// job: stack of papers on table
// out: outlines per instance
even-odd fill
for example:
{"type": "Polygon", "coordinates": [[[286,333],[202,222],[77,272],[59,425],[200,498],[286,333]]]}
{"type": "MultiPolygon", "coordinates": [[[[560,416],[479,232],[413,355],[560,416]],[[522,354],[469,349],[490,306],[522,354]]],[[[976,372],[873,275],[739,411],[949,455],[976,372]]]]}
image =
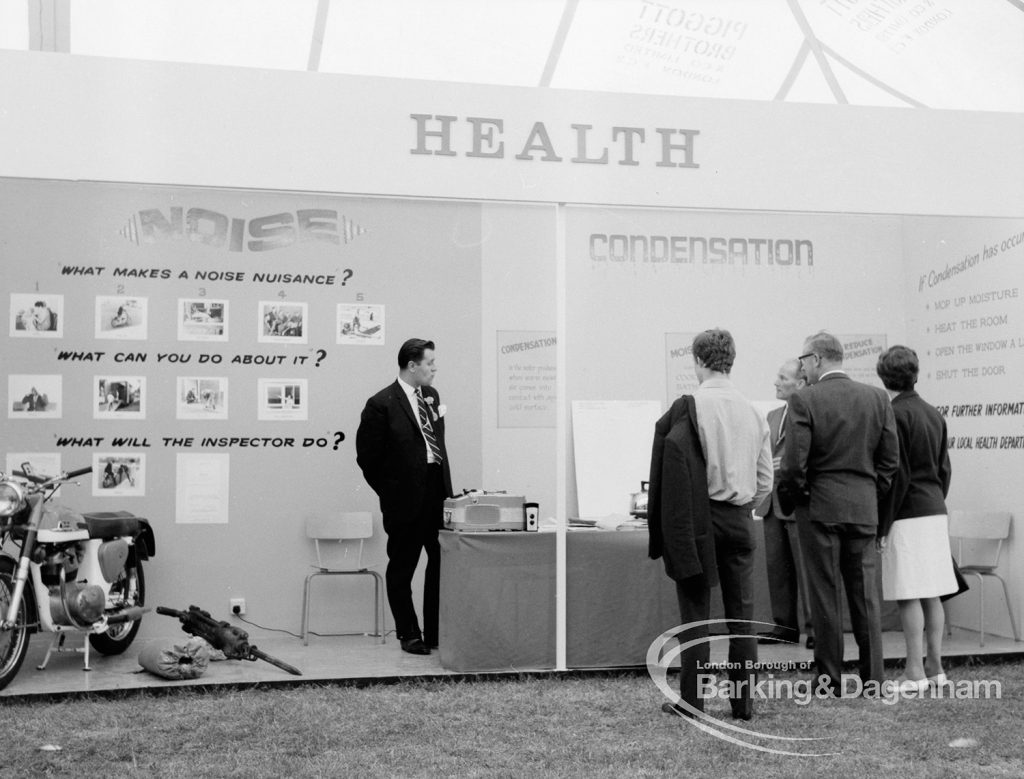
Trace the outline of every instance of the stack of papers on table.
{"type": "MultiPolygon", "coordinates": [[[[593,528],[607,530],[615,530],[621,527],[625,528],[636,527],[634,518],[628,515],[614,513],[600,517],[569,517],[569,527],[574,529],[587,528],[593,528]]],[[[646,527],[646,522],[641,526],[646,527]]]]}

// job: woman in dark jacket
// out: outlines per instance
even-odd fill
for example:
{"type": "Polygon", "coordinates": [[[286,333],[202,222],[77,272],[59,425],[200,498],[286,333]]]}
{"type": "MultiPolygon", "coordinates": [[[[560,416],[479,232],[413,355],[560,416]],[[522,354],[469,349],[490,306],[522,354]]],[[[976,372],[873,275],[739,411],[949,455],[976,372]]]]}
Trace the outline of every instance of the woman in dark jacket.
{"type": "Polygon", "coordinates": [[[949,487],[951,471],[947,448],[946,422],[936,409],[924,401],[914,389],[919,369],[917,354],[907,347],[898,345],[890,348],[879,357],[876,370],[891,398],[899,436],[900,462],[891,491],[880,512],[878,535],[882,561],[883,598],[897,601],[907,649],[904,677],[899,682],[901,691],[925,691],[930,684],[944,684],[946,680],[941,661],[941,645],[944,627],[944,611],[939,597],[957,591],[950,550],[945,499],[949,487]]]}

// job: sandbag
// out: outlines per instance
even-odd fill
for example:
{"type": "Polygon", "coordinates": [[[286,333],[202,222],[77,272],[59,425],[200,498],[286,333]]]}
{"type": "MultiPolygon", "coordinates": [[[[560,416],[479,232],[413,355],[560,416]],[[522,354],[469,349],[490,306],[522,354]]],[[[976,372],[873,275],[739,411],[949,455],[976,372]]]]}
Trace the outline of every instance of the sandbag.
{"type": "Polygon", "coordinates": [[[205,672],[210,660],[210,645],[202,638],[192,637],[184,644],[167,644],[160,642],[151,642],[139,653],[138,662],[146,670],[163,678],[175,680],[194,679],[199,677],[205,672]]]}

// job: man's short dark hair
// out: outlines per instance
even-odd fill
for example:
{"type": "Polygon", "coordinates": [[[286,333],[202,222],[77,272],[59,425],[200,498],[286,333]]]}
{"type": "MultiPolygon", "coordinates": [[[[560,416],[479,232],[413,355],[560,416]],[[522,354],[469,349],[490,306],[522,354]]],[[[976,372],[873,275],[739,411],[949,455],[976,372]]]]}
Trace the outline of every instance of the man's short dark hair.
{"type": "Polygon", "coordinates": [[[727,374],[730,373],[736,355],[735,344],[729,331],[721,329],[711,329],[698,334],[694,339],[692,345],[693,356],[707,369],[727,374]]]}
{"type": "Polygon", "coordinates": [[[409,362],[419,363],[423,358],[425,350],[434,350],[435,346],[434,342],[416,338],[412,338],[403,343],[398,353],[398,364],[400,369],[405,369],[409,362]]]}
{"type": "Polygon", "coordinates": [[[844,356],[844,350],[842,344],[837,337],[824,331],[822,331],[808,337],[805,342],[805,347],[807,351],[816,355],[820,358],[833,362],[842,363],[844,356]]]}
{"type": "Polygon", "coordinates": [[[885,351],[879,356],[876,366],[876,371],[886,389],[899,392],[912,390],[916,383],[919,372],[919,361],[916,352],[908,347],[901,345],[894,345],[885,351]]]}

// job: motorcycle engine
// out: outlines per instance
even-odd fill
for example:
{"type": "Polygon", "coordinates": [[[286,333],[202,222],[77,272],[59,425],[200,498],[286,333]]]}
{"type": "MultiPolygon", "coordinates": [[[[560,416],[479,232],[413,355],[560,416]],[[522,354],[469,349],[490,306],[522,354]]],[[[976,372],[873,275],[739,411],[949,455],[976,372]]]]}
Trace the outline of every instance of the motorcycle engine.
{"type": "Polygon", "coordinates": [[[63,578],[74,579],[82,559],[83,551],[81,544],[69,544],[37,549],[36,561],[40,563],[40,570],[43,583],[51,588],[57,586],[63,578]]]}
{"type": "Polygon", "coordinates": [[[55,624],[75,627],[91,625],[102,617],[106,603],[106,597],[103,588],[97,585],[82,585],[75,582],[68,582],[61,586],[50,587],[50,613],[55,624]]]}

